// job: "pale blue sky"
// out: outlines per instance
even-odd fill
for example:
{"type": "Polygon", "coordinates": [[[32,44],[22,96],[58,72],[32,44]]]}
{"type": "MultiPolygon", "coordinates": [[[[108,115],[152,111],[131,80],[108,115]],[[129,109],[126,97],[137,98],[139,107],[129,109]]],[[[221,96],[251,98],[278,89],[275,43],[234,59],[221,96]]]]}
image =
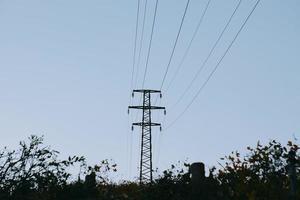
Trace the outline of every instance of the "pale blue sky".
{"type": "MultiPolygon", "coordinates": [[[[133,177],[137,175],[137,164],[139,157],[139,131],[130,132],[127,111],[132,63],[136,8],[136,0],[50,0],[0,0],[0,92],[0,120],[1,146],[15,147],[19,141],[31,134],[45,135],[46,142],[66,155],[74,154],[85,155],[91,164],[106,158],[113,158],[119,165],[121,178],[133,177]],[[133,143],[132,165],[128,165],[130,137],[133,143]]],[[[293,133],[300,139],[300,69],[299,64],[300,36],[300,0],[263,0],[213,77],[187,113],[171,128],[161,133],[157,130],[153,130],[154,144],[154,166],[162,169],[179,160],[202,161],[210,166],[216,165],[219,158],[233,150],[243,150],[248,145],[253,145],[259,140],[266,142],[270,139],[276,139],[283,142],[293,138],[293,133]]],[[[169,91],[163,94],[162,104],[168,108],[173,105],[196,71],[223,27],[238,1],[234,0],[212,0],[200,30],[180,74],[169,91]]],[[[185,1],[161,0],[158,8],[157,23],[153,38],[153,43],[146,83],[146,87],[158,89],[162,79],[185,5],[185,1]]],[[[175,109],[167,111],[166,123],[170,122],[182,111],[221,55],[255,2],[254,0],[243,0],[242,6],[209,62],[206,69],[193,89],[175,109]]],[[[168,83],[184,51],[207,0],[192,0],[167,79],[168,83]]],[[[148,0],[150,4],[148,15],[146,19],[145,42],[149,42],[149,36],[154,0],[148,0]]],[[[140,72],[144,68],[145,50],[143,52],[140,72]]],[[[153,118],[157,120],[156,113],[153,118]]]]}

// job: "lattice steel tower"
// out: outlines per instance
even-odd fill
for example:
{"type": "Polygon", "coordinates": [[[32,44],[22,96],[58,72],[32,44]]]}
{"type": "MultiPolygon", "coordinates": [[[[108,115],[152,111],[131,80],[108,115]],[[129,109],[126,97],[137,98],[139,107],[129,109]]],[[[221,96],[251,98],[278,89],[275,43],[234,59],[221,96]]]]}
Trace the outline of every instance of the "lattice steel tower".
{"type": "Polygon", "coordinates": [[[151,127],[154,126],[160,126],[161,129],[161,124],[159,123],[153,123],[151,119],[151,110],[159,110],[163,109],[165,114],[165,107],[155,106],[151,106],[151,94],[153,93],[157,93],[161,96],[161,91],[157,90],[150,90],[142,89],[140,90],[133,90],[132,96],[134,96],[134,93],[142,93],[143,101],[143,105],[139,106],[130,106],[127,108],[132,109],[141,109],[143,113],[142,116],[142,120],[141,122],[137,122],[132,124],[132,128],[133,130],[133,126],[138,126],[142,127],[141,147],[140,170],[140,184],[144,184],[151,183],[153,179],[152,174],[153,170],[152,165],[152,140],[151,127]]]}

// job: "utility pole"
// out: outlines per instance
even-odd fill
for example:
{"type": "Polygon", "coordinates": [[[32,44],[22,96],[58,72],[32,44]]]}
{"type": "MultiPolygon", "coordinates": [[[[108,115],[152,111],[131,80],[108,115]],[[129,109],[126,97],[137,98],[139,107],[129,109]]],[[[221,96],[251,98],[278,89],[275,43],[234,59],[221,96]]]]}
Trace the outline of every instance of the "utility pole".
{"type": "Polygon", "coordinates": [[[143,184],[152,183],[153,178],[152,174],[153,170],[152,165],[152,135],[151,130],[152,126],[159,126],[161,130],[161,124],[159,123],[153,123],[151,117],[151,111],[154,110],[164,110],[164,114],[165,113],[165,107],[156,106],[152,106],[151,103],[151,94],[156,93],[160,95],[162,98],[161,91],[157,90],[142,89],[138,90],[133,90],[132,96],[134,97],[134,93],[142,93],[143,103],[143,105],[137,106],[130,106],[128,107],[128,111],[129,113],[129,109],[138,109],[142,110],[142,121],[140,122],[136,122],[132,124],[132,131],[134,126],[139,126],[142,128],[141,147],[140,170],[140,179],[139,177],[140,184],[143,184]]]}

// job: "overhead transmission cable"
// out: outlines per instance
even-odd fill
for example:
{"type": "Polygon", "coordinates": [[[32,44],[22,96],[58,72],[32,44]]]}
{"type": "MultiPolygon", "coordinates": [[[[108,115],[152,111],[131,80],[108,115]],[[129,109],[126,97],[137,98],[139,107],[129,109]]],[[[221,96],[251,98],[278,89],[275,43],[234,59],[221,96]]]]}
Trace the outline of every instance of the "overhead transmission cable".
{"type": "Polygon", "coordinates": [[[131,81],[130,90],[132,90],[133,89],[134,77],[135,70],[136,58],[137,40],[138,30],[139,20],[140,4],[140,0],[137,0],[137,11],[136,18],[135,35],[134,41],[133,56],[133,61],[132,68],[131,81]]]}
{"type": "Polygon", "coordinates": [[[214,68],[205,81],[201,86],[190,102],[180,114],[181,115],[178,115],[176,119],[169,124],[170,125],[165,128],[168,129],[174,125],[176,121],[182,117],[194,102],[204,88],[207,84],[216,71],[223,60],[236,40],[243,29],[251,16],[257,7],[261,0],[257,0],[257,1],[250,12],[240,28],[229,45],[228,46],[226,50],[215,66],[214,68]]]}
{"type": "MultiPolygon", "coordinates": [[[[190,2],[190,0],[187,0],[185,8],[181,21],[178,32],[177,33],[177,34],[174,45],[173,46],[171,54],[167,65],[166,70],[164,74],[163,79],[161,84],[160,89],[161,90],[164,84],[166,77],[168,73],[169,68],[171,64],[172,59],[174,55],[174,54],[178,41],[182,28],[185,18],[190,2]]],[[[160,148],[159,146],[158,149],[158,156],[160,153],[160,148]]],[[[155,101],[155,105],[158,99],[158,96],[155,101]]],[[[158,118],[160,118],[160,115],[158,115],[158,118]]],[[[209,0],[210,3],[211,0],[209,0]]],[[[206,7],[205,11],[207,9],[206,7]]],[[[157,162],[159,161],[158,159],[157,162]]],[[[160,139],[159,141],[161,141],[160,139]]],[[[160,144],[158,145],[160,146],[160,144]]]]}
{"type": "Polygon", "coordinates": [[[180,103],[183,98],[191,88],[206,65],[207,63],[214,51],[217,46],[222,38],[225,32],[229,26],[232,20],[235,15],[241,4],[242,0],[239,0],[239,1],[230,17],[227,22],[222,31],[215,42],[206,58],[205,59],[189,84],[176,102],[171,108],[171,109],[173,108],[180,103]]]}
{"type": "Polygon", "coordinates": [[[181,31],[185,18],[187,11],[189,6],[190,0],[187,0],[187,2],[185,8],[184,13],[182,17],[180,26],[178,31],[177,34],[174,45],[173,46],[171,54],[165,71],[162,82],[160,87],[160,91],[161,90],[164,84],[171,62],[174,55],[174,54],[177,44],[181,31]]]}
{"type": "MultiPolygon", "coordinates": [[[[135,78],[135,82],[134,87],[136,88],[138,83],[139,69],[141,57],[141,55],[143,44],[144,37],[145,23],[146,19],[147,9],[148,0],[145,0],[144,9],[142,25],[142,29],[140,41],[139,47],[139,51],[138,58],[136,74],[135,78]]],[[[136,119],[137,119],[139,111],[136,111],[136,119]]],[[[142,98],[142,96],[140,99],[140,103],[142,98]]]]}
{"type": "Polygon", "coordinates": [[[204,18],[208,9],[209,6],[211,2],[211,0],[208,0],[202,14],[194,32],[186,50],[185,49],[184,55],[181,60],[175,71],[175,73],[171,79],[170,83],[169,83],[165,92],[167,92],[170,88],[170,87],[176,78],[186,58],[194,41],[201,26],[204,18]]]}
{"type": "MultiPolygon", "coordinates": [[[[130,88],[130,93],[133,89],[134,79],[135,68],[136,60],[137,40],[139,23],[140,5],[140,0],[137,0],[137,11],[136,18],[135,23],[136,21],[135,30],[134,42],[133,55],[133,59],[132,70],[130,88]]],[[[131,173],[132,155],[132,134],[130,134],[130,140],[129,142],[127,138],[127,154],[129,154],[128,163],[128,173],[130,179],[131,177],[131,173]]],[[[131,94],[130,94],[130,98],[129,102],[131,105],[131,94]]],[[[128,124],[130,124],[129,117],[128,118],[128,124]]],[[[127,137],[128,139],[128,136],[127,137]]]]}
{"type": "MultiPolygon", "coordinates": [[[[178,73],[184,62],[189,52],[193,42],[194,41],[201,26],[204,18],[207,12],[209,6],[212,0],[208,0],[202,13],[198,22],[195,30],[194,31],[191,39],[186,50],[185,49],[184,55],[181,60],[179,64],[176,69],[175,73],[171,79],[171,80],[165,92],[167,92],[169,90],[171,85],[176,78],[178,73]]],[[[160,150],[160,146],[159,144],[158,151],[158,155],[160,150]]],[[[160,117],[160,112],[158,117],[159,119],[160,117]]],[[[164,123],[165,121],[166,117],[165,119],[164,117],[164,123]]],[[[156,162],[159,162],[159,158],[158,161],[156,162]]]]}
{"type": "Polygon", "coordinates": [[[144,73],[142,85],[142,88],[144,88],[145,81],[148,67],[149,59],[151,51],[152,41],[153,35],[156,19],[158,4],[158,0],[156,0],[154,15],[153,20],[151,32],[149,45],[148,47],[148,51],[147,55],[145,68],[144,73]]]}
{"type": "MultiPolygon", "coordinates": [[[[156,19],[158,6],[158,0],[156,0],[154,13],[152,25],[150,37],[150,43],[149,41],[148,51],[147,55],[145,68],[143,78],[142,85],[142,89],[144,88],[146,77],[149,61],[151,51],[152,43],[152,42],[154,31],[156,19]]],[[[137,110],[136,114],[137,112],[136,117],[136,121],[138,117],[138,113],[139,113],[137,110]]],[[[142,99],[142,97],[141,95],[139,102],[141,103],[142,99]]]]}
{"type": "Polygon", "coordinates": [[[138,86],[137,85],[139,72],[139,68],[141,56],[142,49],[143,45],[144,35],[145,23],[146,19],[147,7],[147,0],[145,0],[144,9],[143,17],[142,28],[141,36],[140,41],[139,47],[138,60],[137,65],[136,69],[137,68],[136,72],[135,83],[134,87],[138,86]]]}

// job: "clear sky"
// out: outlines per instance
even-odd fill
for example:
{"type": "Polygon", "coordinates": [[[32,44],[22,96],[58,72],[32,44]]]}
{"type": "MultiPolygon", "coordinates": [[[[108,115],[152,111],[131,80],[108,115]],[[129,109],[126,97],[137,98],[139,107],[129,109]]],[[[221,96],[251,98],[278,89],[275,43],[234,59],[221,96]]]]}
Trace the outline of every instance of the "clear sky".
{"type": "MultiPolygon", "coordinates": [[[[1,138],[0,145],[13,148],[22,140],[31,134],[44,135],[47,144],[60,151],[64,156],[75,154],[86,156],[90,164],[106,158],[112,158],[119,164],[120,178],[132,178],[137,175],[137,167],[140,135],[138,129],[131,133],[128,122],[135,117],[135,112],[129,119],[127,112],[131,75],[137,1],[133,0],[50,0],[0,0],[0,130],[1,138]],[[132,142],[132,155],[128,153],[132,142]]],[[[255,145],[258,140],[266,142],[274,138],[284,143],[293,138],[293,134],[300,139],[300,68],[299,64],[300,40],[300,0],[262,0],[252,17],[213,77],[188,111],[169,129],[165,131],[153,130],[154,144],[154,166],[164,169],[178,160],[203,161],[209,166],[216,165],[219,158],[235,150],[243,151],[247,145],[255,145]]],[[[177,117],[187,104],[213,68],[254,4],[255,0],[243,0],[241,6],[205,69],[193,87],[180,104],[170,110],[205,58],[239,0],[212,0],[202,25],[180,73],[170,89],[164,93],[161,104],[167,107],[167,115],[163,127],[177,117]]],[[[157,13],[157,23],[154,31],[152,51],[150,57],[146,83],[146,88],[159,89],[181,19],[186,1],[160,0],[157,13]]],[[[181,59],[207,1],[203,0],[191,0],[191,2],[166,81],[168,83],[181,59]]],[[[145,27],[145,38],[141,56],[140,72],[144,71],[146,50],[149,39],[155,0],[148,0],[149,4],[145,27]]],[[[154,113],[154,121],[159,119],[164,122],[162,117],[154,113]]],[[[138,86],[140,88],[142,73],[139,73],[138,86]]]]}

